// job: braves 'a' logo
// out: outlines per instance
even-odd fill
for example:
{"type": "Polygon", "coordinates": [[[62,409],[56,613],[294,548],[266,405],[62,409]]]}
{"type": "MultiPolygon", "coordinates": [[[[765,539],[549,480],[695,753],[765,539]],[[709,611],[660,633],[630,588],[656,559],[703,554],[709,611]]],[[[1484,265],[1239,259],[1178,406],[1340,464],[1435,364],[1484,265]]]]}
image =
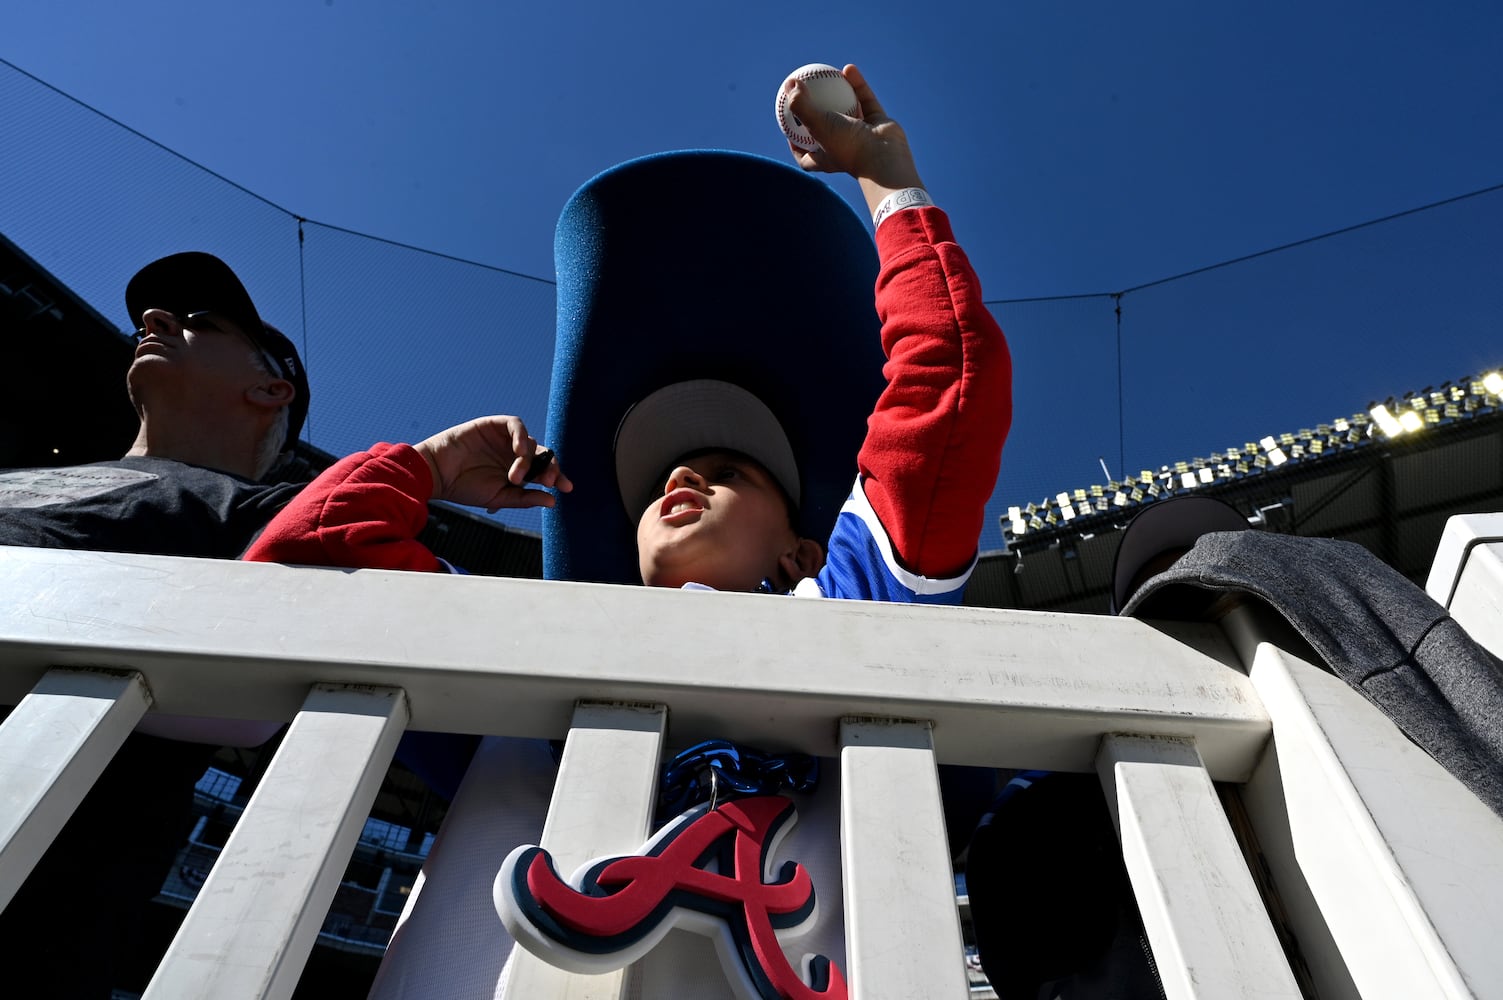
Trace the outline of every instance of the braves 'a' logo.
{"type": "Polygon", "coordinates": [[[816,902],[809,872],[795,862],[784,862],[776,880],[764,880],[764,870],[778,842],[797,817],[791,801],[779,796],[760,796],[725,802],[713,811],[703,807],[687,812],[652,838],[638,855],[601,859],[584,866],[569,883],[560,878],[547,851],[535,846],[519,847],[508,856],[495,882],[494,899],[505,925],[520,944],[555,965],[580,973],[601,973],[620,968],[643,956],[675,925],[714,937],[731,983],[743,996],[765,1000],[845,1000],[848,990],[839,969],[824,956],[806,956],[803,978],[790,966],[777,937],[799,933],[816,919],[816,902]]]}

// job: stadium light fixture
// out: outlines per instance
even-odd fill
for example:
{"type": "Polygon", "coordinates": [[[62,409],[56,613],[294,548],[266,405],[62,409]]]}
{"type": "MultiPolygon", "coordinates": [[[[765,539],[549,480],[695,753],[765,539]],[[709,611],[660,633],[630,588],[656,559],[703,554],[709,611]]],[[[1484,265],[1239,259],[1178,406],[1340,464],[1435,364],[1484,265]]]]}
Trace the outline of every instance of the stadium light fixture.
{"type": "Polygon", "coordinates": [[[1098,521],[1104,517],[1118,523],[1136,507],[1186,491],[1248,479],[1292,463],[1298,464],[1344,454],[1382,438],[1393,439],[1430,427],[1470,420],[1486,414],[1503,414],[1503,371],[1495,369],[1461,380],[1370,405],[1368,412],[1338,418],[1314,428],[1268,437],[1201,458],[1161,466],[1157,472],[1147,469],[1118,482],[1058,493],[1050,500],[1009,508],[1001,524],[1005,542],[1014,542],[1030,534],[1082,536],[1098,531],[1098,521]]]}
{"type": "Polygon", "coordinates": [[[1397,437],[1403,433],[1404,429],[1400,423],[1392,414],[1385,405],[1379,404],[1372,407],[1369,412],[1375,422],[1384,435],[1390,438],[1397,437]]]}

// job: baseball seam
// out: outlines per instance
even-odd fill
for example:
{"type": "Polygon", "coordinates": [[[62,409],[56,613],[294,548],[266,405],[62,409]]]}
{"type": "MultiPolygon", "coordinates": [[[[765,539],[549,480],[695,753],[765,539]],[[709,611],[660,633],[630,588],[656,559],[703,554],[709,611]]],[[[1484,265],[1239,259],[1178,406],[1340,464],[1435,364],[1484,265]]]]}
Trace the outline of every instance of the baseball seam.
{"type": "Polygon", "coordinates": [[[803,148],[810,149],[815,148],[805,143],[813,143],[812,136],[803,127],[797,132],[789,126],[794,117],[787,107],[788,98],[786,92],[779,95],[778,108],[778,119],[783,132],[788,139],[803,148]]]}
{"type": "MultiPolygon", "coordinates": [[[[803,148],[811,150],[819,148],[805,128],[795,132],[788,124],[794,116],[787,108],[788,92],[780,92],[778,100],[778,117],[781,129],[788,139],[803,148]]],[[[821,69],[791,77],[798,81],[821,79],[845,79],[841,71],[830,69],[821,69]]],[[[858,101],[844,112],[849,117],[857,117],[860,112],[860,105],[858,101]]]]}

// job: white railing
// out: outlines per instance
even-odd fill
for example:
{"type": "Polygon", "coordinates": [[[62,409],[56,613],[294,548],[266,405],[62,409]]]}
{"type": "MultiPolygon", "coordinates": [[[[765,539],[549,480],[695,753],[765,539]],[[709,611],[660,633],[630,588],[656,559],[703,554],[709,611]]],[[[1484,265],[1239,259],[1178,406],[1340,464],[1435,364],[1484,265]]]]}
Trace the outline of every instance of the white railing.
{"type": "MultiPolygon", "coordinates": [[[[967,991],[934,763],[1097,772],[1117,819],[1126,860],[1168,997],[1299,997],[1299,990],[1212,782],[1236,783],[1320,997],[1503,997],[1503,823],[1357,694],[1311,662],[1285,627],[1241,609],[1220,626],[980,609],[942,609],[497,579],[348,571],[42,550],[0,549],[0,704],[19,704],[0,729],[0,906],[11,896],[120,743],[147,712],[293,722],[150,986],[147,997],[285,997],[293,990],[403,728],[568,739],[543,840],[564,872],[576,861],[633,850],[644,838],[667,720],[678,744],[717,736],[840,759],[847,973],[854,998],[964,997],[967,991]],[[736,660],[734,680],[705,665],[736,660]]],[[[1485,645],[1503,650],[1503,516],[1453,519],[1429,588],[1485,645]]],[[[524,959],[513,972],[510,997],[616,996],[620,978],[578,990],[574,978],[524,959]]]]}

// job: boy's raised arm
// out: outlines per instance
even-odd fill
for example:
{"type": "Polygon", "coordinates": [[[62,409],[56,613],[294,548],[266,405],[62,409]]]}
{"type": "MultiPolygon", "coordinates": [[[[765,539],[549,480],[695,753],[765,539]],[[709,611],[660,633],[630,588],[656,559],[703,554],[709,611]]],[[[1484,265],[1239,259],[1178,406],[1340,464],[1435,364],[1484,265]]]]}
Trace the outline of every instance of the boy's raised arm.
{"type": "Polygon", "coordinates": [[[883,524],[904,567],[925,577],[944,578],[965,572],[975,557],[986,503],[994,487],[1011,415],[1011,363],[1003,333],[983,303],[979,281],[950,229],[948,217],[926,196],[902,127],[888,116],[856,66],[842,70],[862,105],[862,119],[811,109],[808,94],[793,83],[789,106],[823,148],[812,153],[789,145],[797,161],[806,170],[847,172],[858,179],[876,224],[876,239],[881,265],[876,291],[888,383],[874,411],[858,461],[866,497],[883,524]]]}

